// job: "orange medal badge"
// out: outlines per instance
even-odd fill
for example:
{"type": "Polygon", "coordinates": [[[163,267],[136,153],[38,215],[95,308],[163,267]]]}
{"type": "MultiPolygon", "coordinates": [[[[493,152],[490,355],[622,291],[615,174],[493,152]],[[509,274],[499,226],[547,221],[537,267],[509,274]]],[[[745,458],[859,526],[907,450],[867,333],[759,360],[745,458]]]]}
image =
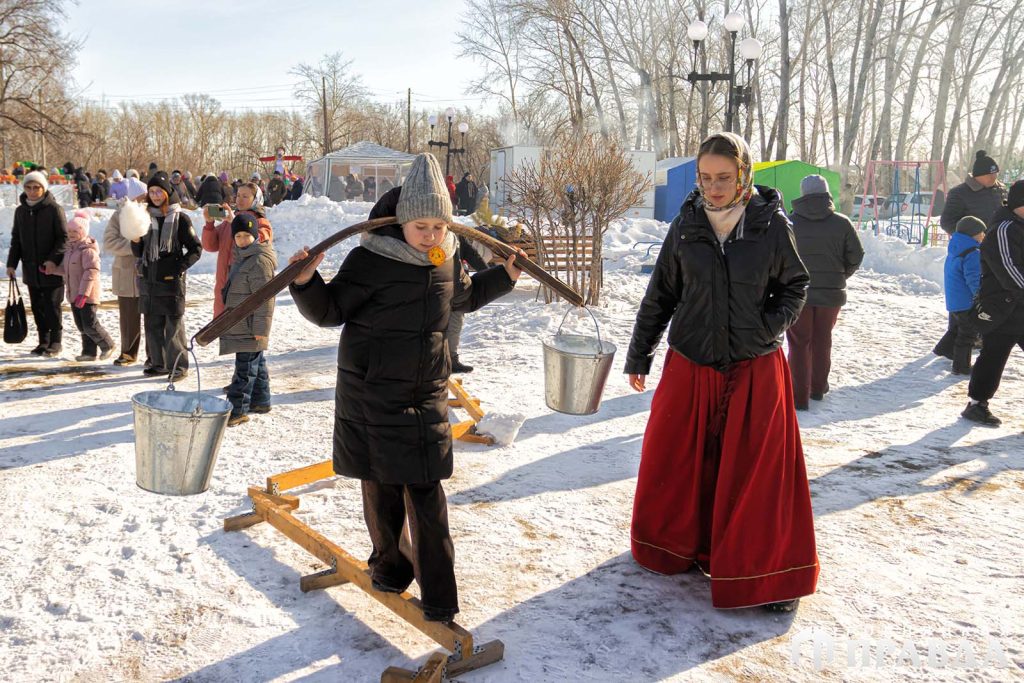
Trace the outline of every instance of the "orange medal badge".
{"type": "Polygon", "coordinates": [[[435,266],[441,266],[446,260],[446,255],[443,249],[438,246],[433,246],[428,252],[428,257],[431,263],[435,266]]]}

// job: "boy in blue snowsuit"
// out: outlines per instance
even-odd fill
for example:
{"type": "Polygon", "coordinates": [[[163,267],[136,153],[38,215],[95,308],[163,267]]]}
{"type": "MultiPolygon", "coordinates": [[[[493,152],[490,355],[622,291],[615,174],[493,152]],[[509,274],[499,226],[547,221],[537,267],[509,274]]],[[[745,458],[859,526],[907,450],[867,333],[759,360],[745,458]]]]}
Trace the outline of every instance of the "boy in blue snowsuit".
{"type": "Polygon", "coordinates": [[[985,235],[985,222],[973,216],[966,216],[958,221],[955,232],[951,235],[944,267],[944,279],[946,308],[958,326],[954,347],[952,373],[956,375],[971,375],[971,355],[977,339],[977,330],[971,316],[972,302],[980,287],[981,272],[980,245],[985,235]]]}

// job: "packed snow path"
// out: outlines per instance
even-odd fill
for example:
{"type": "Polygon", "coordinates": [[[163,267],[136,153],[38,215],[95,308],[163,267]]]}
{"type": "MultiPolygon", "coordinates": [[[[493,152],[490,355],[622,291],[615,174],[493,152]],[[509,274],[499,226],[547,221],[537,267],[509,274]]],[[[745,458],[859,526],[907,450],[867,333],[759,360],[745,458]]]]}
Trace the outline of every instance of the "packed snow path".
{"type": "MultiPolygon", "coordinates": [[[[456,444],[456,475],[447,483],[464,625],[482,642],[497,638],[506,643],[505,661],[464,677],[465,681],[535,681],[1012,679],[1024,665],[1024,572],[1020,552],[1024,482],[1024,355],[1015,351],[991,409],[1005,421],[999,429],[982,428],[957,418],[966,401],[966,380],[949,376],[949,362],[929,354],[946,323],[941,298],[897,275],[856,275],[836,332],[831,393],[800,416],[815,509],[821,572],[818,594],[803,600],[797,615],[771,616],[759,610],[716,611],[710,605],[708,581],[697,572],[667,578],[642,571],[629,556],[629,522],[641,444],[652,393],[632,394],[620,372],[636,309],[647,282],[628,246],[645,229],[656,240],[658,227],[651,221],[627,225],[609,244],[606,302],[594,312],[619,350],[600,413],[580,418],[553,413],[544,406],[541,338],[554,332],[565,308],[535,303],[532,283],[467,319],[461,356],[477,368],[464,382],[486,410],[527,416],[514,444],[501,448],[456,444]],[[928,665],[928,646],[937,644],[974,661],[928,665]],[[847,647],[854,640],[869,645],[870,663],[847,661],[847,647]]],[[[302,595],[297,578],[323,566],[266,524],[236,534],[221,531],[223,518],[246,511],[245,489],[272,475],[329,457],[338,330],[320,330],[303,321],[286,293],[278,298],[270,356],[274,410],[227,432],[209,492],[188,498],[161,497],[136,488],[130,397],[164,383],[141,378],[141,368],[38,360],[24,355],[31,346],[0,348],[0,669],[9,680],[374,681],[389,664],[414,668],[436,649],[431,641],[351,586],[302,595]]],[[[358,557],[369,554],[357,482],[334,478],[302,489],[299,517],[358,557]]],[[[190,277],[189,333],[208,321],[212,275],[190,277]]],[[[204,386],[213,390],[229,381],[232,362],[212,346],[199,351],[204,386]]],[[[282,264],[300,239],[288,236],[287,214],[275,219],[282,264]]],[[[66,315],[65,356],[78,349],[79,338],[66,315]]],[[[116,313],[102,311],[103,324],[116,331],[116,313]]],[[[567,326],[586,331],[589,320],[570,317],[567,326]]],[[[178,389],[194,390],[195,373],[178,389]]]]}

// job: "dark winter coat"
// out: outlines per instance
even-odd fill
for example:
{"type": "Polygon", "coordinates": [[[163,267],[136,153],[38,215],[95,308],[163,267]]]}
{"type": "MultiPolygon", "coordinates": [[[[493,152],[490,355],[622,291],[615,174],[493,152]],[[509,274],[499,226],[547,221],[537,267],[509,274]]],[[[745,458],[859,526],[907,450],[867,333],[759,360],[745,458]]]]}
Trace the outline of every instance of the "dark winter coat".
{"type": "MultiPolygon", "coordinates": [[[[225,285],[225,292],[215,292],[229,308],[234,307],[273,278],[277,264],[276,254],[271,243],[257,241],[244,248],[233,246],[234,259],[231,270],[233,274],[225,285]]],[[[276,298],[270,297],[266,302],[220,337],[219,350],[220,354],[263,351],[267,349],[276,298]]]]}
{"type": "Polygon", "coordinates": [[[288,195],[287,200],[298,200],[302,196],[304,187],[302,179],[298,179],[293,182],[288,195]]]}
{"type": "Polygon", "coordinates": [[[91,200],[95,203],[102,203],[109,197],[111,184],[107,178],[102,181],[93,182],[91,200]]]}
{"type": "Polygon", "coordinates": [[[21,195],[21,202],[15,211],[11,239],[11,244],[6,263],[7,267],[16,268],[20,260],[22,267],[22,278],[25,285],[43,288],[63,286],[64,280],[60,275],[47,275],[38,270],[47,260],[59,266],[63,260],[66,247],[67,235],[65,212],[48,190],[36,206],[28,206],[26,194],[21,195]]]}
{"type": "Polygon", "coordinates": [[[352,178],[346,181],[346,198],[350,201],[358,201],[362,199],[364,187],[362,182],[355,178],[352,178]]]}
{"type": "Polygon", "coordinates": [[[266,198],[265,202],[267,206],[275,206],[285,199],[286,189],[283,179],[276,176],[269,181],[267,187],[266,198]]]}
{"type": "Polygon", "coordinates": [[[476,210],[477,200],[477,187],[476,183],[463,177],[456,185],[456,192],[458,207],[461,211],[472,214],[476,210]]]}
{"type": "MultiPolygon", "coordinates": [[[[471,277],[462,269],[458,255],[438,267],[407,264],[358,247],[352,250],[331,282],[326,284],[318,273],[305,286],[292,285],[291,292],[303,317],[322,327],[343,325],[338,358],[333,455],[335,472],[349,477],[395,484],[435,482],[449,477],[453,468],[451,428],[449,421],[447,381],[451,370],[445,335],[452,310],[473,311],[511,290],[514,284],[502,267],[491,268],[471,277]]],[[[369,217],[393,215],[400,187],[380,199],[369,217]]]]}
{"type": "Polygon", "coordinates": [[[80,168],[75,174],[74,178],[79,206],[81,208],[86,208],[90,205],[92,198],[92,185],[89,179],[80,168]]]}
{"type": "Polygon", "coordinates": [[[981,286],[977,297],[982,309],[1000,324],[982,332],[997,332],[1001,334],[1024,334],[1024,220],[1004,206],[990,220],[985,239],[981,244],[981,286]]]}
{"type": "Polygon", "coordinates": [[[639,309],[625,364],[626,374],[649,375],[655,350],[667,326],[669,347],[693,362],[723,371],[735,362],[765,355],[780,347],[782,333],[797,320],[805,301],[809,276],[798,254],[789,221],[781,207],[782,197],[775,189],[758,186],[743,216],[723,245],[719,242],[703,208],[703,201],[695,190],[690,194],[670,227],[639,309]]]}
{"type": "MultiPolygon", "coordinates": [[[[173,252],[167,253],[162,252],[155,263],[145,264],[141,258],[139,262],[140,274],[139,284],[140,294],[140,307],[143,314],[171,316],[183,316],[185,311],[186,289],[186,271],[200,259],[202,247],[188,216],[183,211],[179,217],[177,236],[177,247],[173,252]]],[[[137,242],[132,242],[132,252],[137,257],[142,257],[147,242],[153,233],[149,233],[137,242]]],[[[157,221],[162,228],[164,217],[160,217],[157,221]]]]}
{"type": "Polygon", "coordinates": [[[1004,205],[1007,193],[1006,186],[998,182],[992,188],[986,188],[970,177],[965,182],[954,187],[950,190],[940,216],[940,226],[946,233],[951,235],[955,232],[958,221],[965,216],[974,216],[987,223],[991,220],[997,210],[1004,205]]]}
{"type": "Polygon", "coordinates": [[[810,275],[810,284],[807,291],[806,306],[841,307],[847,303],[846,281],[859,268],[864,256],[863,247],[849,218],[836,212],[830,195],[826,193],[818,193],[803,196],[794,200],[793,205],[792,225],[799,255],[810,275]]]}
{"type": "Polygon", "coordinates": [[[197,204],[201,207],[212,204],[219,205],[226,202],[226,199],[222,189],[222,184],[218,177],[210,175],[203,179],[198,190],[197,204]]]}

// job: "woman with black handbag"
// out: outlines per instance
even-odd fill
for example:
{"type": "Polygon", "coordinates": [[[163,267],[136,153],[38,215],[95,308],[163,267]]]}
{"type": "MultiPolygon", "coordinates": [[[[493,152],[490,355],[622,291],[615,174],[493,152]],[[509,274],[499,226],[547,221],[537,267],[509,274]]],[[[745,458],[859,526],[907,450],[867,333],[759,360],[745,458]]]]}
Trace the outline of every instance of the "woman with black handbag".
{"type": "Polygon", "coordinates": [[[37,170],[25,175],[23,182],[24,193],[20,196],[20,203],[15,212],[10,249],[6,263],[7,276],[12,279],[20,262],[22,269],[22,279],[28,288],[33,315],[38,334],[38,345],[30,352],[35,355],[59,356],[62,350],[62,316],[60,307],[64,297],[64,278],[57,273],[63,260],[67,237],[65,213],[49,190],[46,176],[37,170]]]}
{"type": "Polygon", "coordinates": [[[974,310],[978,325],[982,335],[982,349],[972,371],[969,387],[969,403],[961,414],[964,418],[988,426],[1000,426],[1001,420],[990,412],[987,402],[996,394],[1007,360],[1015,345],[1024,350],[1024,180],[1019,180],[1010,188],[1006,207],[999,209],[991,219],[985,240],[980,247],[982,269],[981,284],[974,310]]]}

